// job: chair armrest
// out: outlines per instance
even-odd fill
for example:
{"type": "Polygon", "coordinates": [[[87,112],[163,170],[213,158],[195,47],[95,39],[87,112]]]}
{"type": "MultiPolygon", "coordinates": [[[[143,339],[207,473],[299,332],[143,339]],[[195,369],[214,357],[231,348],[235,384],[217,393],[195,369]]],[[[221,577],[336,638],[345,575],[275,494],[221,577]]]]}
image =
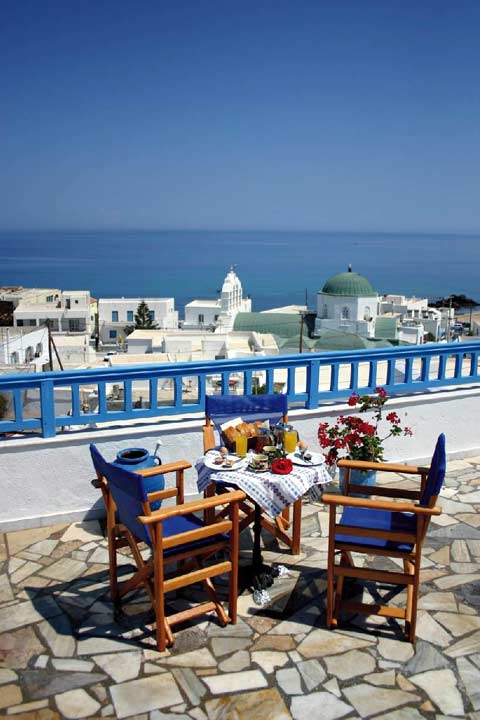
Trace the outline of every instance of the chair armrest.
{"type": "Polygon", "coordinates": [[[148,516],[139,516],[138,520],[144,524],[147,525],[164,520],[168,518],[206,510],[214,507],[244,500],[247,497],[243,491],[238,490],[223,494],[219,496],[217,495],[199,500],[190,501],[181,505],[177,505],[166,508],[159,509],[148,516]]]}
{"type": "Polygon", "coordinates": [[[413,474],[426,475],[429,471],[429,467],[412,466],[400,464],[352,460],[342,459],[337,463],[337,467],[365,470],[365,471],[372,470],[386,472],[393,472],[407,474],[413,474]]]}
{"type": "Polygon", "coordinates": [[[138,469],[134,469],[131,471],[144,477],[151,477],[160,474],[167,474],[173,472],[184,470],[192,467],[191,463],[182,460],[174,462],[161,465],[157,465],[152,467],[138,469]]]}
{"type": "Polygon", "coordinates": [[[322,496],[322,502],[333,507],[339,505],[343,507],[355,507],[402,512],[411,512],[417,515],[440,515],[442,512],[441,508],[437,507],[430,508],[417,505],[410,503],[368,499],[352,497],[343,495],[333,495],[327,494],[322,496]]]}

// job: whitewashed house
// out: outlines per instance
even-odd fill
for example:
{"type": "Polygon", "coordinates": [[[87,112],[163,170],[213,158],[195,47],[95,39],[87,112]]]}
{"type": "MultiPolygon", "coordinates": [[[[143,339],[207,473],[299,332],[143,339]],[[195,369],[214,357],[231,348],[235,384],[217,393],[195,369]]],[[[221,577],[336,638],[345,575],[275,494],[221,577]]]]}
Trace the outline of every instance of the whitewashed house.
{"type": "MultiPolygon", "coordinates": [[[[217,332],[213,333],[206,330],[139,330],[134,331],[128,338],[128,357],[133,356],[140,358],[142,354],[160,354],[172,362],[199,360],[212,360],[220,358],[235,358],[274,355],[278,354],[278,347],[273,336],[252,331],[240,332],[217,332]]],[[[112,365],[114,360],[119,358],[112,358],[112,365]]]]}
{"type": "Polygon", "coordinates": [[[389,315],[397,317],[398,333],[398,339],[411,344],[420,344],[424,342],[427,335],[431,341],[439,342],[446,334],[448,327],[453,320],[453,309],[450,313],[448,308],[442,308],[438,309],[429,307],[427,298],[407,297],[403,295],[397,295],[389,294],[382,297],[379,303],[379,315],[384,316],[389,315]]]}
{"type": "Polygon", "coordinates": [[[185,306],[185,319],[183,325],[184,329],[209,329],[223,332],[232,330],[236,315],[240,312],[251,312],[252,302],[250,298],[243,298],[243,290],[241,282],[232,267],[225,277],[218,300],[194,300],[185,306]]]}
{"type": "Polygon", "coordinates": [[[178,327],[178,313],[175,309],[175,303],[174,298],[125,298],[102,298],[98,300],[98,329],[100,341],[104,344],[115,344],[122,343],[126,336],[124,330],[126,326],[135,324],[135,315],[142,300],[147,304],[152,320],[159,329],[174,329],[178,327]]]}
{"type": "Polygon", "coordinates": [[[40,372],[49,361],[48,336],[48,331],[46,327],[36,328],[18,328],[2,327],[0,330],[0,365],[6,366],[10,366],[9,372],[14,372],[22,370],[26,367],[36,372],[40,372]]]}
{"type": "Polygon", "coordinates": [[[14,310],[13,315],[15,327],[33,327],[44,326],[49,321],[53,333],[82,333],[90,335],[94,330],[93,316],[89,291],[75,291],[44,290],[40,291],[30,291],[21,298],[14,310]]]}

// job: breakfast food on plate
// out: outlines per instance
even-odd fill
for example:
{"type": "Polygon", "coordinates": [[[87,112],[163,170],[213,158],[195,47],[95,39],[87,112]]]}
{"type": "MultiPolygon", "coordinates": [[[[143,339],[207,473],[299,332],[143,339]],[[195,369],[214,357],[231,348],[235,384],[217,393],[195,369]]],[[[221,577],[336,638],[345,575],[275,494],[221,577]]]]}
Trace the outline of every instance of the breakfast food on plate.
{"type": "Polygon", "coordinates": [[[216,457],[213,462],[217,465],[221,465],[224,461],[223,455],[219,455],[221,456],[216,457]]]}
{"type": "Polygon", "coordinates": [[[228,450],[227,449],[225,446],[221,446],[219,452],[220,450],[221,455],[223,455],[223,456],[228,454],[228,450]]]}
{"type": "Polygon", "coordinates": [[[224,460],[223,465],[223,467],[228,468],[229,468],[233,467],[234,463],[234,461],[232,460],[224,460]]]}

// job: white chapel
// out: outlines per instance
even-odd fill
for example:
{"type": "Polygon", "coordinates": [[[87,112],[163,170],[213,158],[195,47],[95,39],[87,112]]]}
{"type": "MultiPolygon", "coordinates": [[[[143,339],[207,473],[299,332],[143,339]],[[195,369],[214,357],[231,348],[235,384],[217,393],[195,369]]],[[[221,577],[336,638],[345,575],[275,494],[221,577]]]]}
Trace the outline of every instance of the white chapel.
{"type": "Polygon", "coordinates": [[[251,312],[252,302],[250,298],[243,298],[243,288],[240,280],[232,266],[224,279],[219,298],[215,300],[205,300],[201,299],[195,300],[185,305],[185,319],[183,329],[207,329],[218,330],[223,332],[232,330],[236,315],[240,312],[251,312]]]}
{"type": "Polygon", "coordinates": [[[354,272],[350,265],[348,271],[332,276],[324,285],[317,295],[317,316],[315,324],[315,332],[325,329],[336,330],[368,337],[375,337],[375,323],[379,310],[379,296],[366,277],[354,272]]]}

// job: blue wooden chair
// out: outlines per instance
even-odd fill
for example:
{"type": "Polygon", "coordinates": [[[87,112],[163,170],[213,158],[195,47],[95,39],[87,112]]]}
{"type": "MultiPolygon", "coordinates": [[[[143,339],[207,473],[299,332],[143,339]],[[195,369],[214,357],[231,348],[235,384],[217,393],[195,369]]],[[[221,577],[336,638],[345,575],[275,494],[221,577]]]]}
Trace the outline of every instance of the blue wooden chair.
{"type": "MultiPolygon", "coordinates": [[[[203,430],[204,452],[221,445],[220,426],[229,420],[239,417],[246,422],[262,421],[269,420],[272,425],[279,421],[288,422],[288,397],[283,394],[261,394],[257,395],[224,396],[207,395],[205,402],[206,421],[203,430]]],[[[262,514],[261,522],[263,528],[277,539],[287,545],[295,556],[300,553],[302,499],[298,498],[293,504],[293,522],[290,521],[290,508],[285,508],[281,515],[274,520],[262,514]]],[[[254,522],[254,508],[245,500],[241,505],[242,516],[240,522],[240,532],[254,522]]],[[[205,497],[212,497],[215,492],[215,486],[212,482],[205,492],[205,497]]],[[[209,523],[214,522],[212,510],[207,518],[209,523]]],[[[222,512],[216,518],[222,517],[222,512]]]]}
{"type": "Polygon", "coordinates": [[[236,417],[241,417],[245,422],[249,422],[269,420],[273,424],[281,420],[288,422],[288,400],[285,394],[260,394],[258,395],[242,395],[238,396],[230,395],[207,395],[205,399],[205,408],[206,422],[203,430],[204,440],[204,452],[212,449],[220,444],[220,438],[216,439],[215,434],[215,428],[220,436],[220,425],[236,417]]]}
{"type": "MultiPolygon", "coordinates": [[[[411,642],[415,643],[415,634],[422,545],[431,517],[442,513],[435,504],[444,480],[446,468],[445,437],[442,433],[438,439],[430,468],[346,460],[339,461],[339,466],[344,467],[346,472],[345,493],[349,491],[348,477],[351,469],[374,470],[421,476],[420,490],[404,490],[396,488],[361,486],[362,491],[389,498],[406,498],[411,502],[399,502],[392,500],[356,498],[345,495],[323,495],[323,502],[330,506],[327,601],[327,627],[336,628],[341,610],[368,615],[372,614],[405,620],[405,637],[411,642]],[[407,587],[407,600],[405,609],[388,605],[354,602],[342,598],[344,581],[346,577],[407,587]],[[353,563],[352,553],[358,553],[403,559],[404,573],[357,567],[353,563]],[[336,511],[339,506],[344,508],[338,523],[336,517],[336,511]],[[340,554],[340,564],[335,564],[335,557],[340,554]]],[[[357,490],[356,486],[350,486],[350,490],[357,490]]]]}
{"type": "Polygon", "coordinates": [[[94,483],[102,492],[107,514],[107,527],[110,569],[110,584],[112,600],[116,603],[126,594],[143,586],[150,597],[155,612],[157,648],[161,651],[173,643],[172,626],[215,610],[221,624],[236,623],[237,615],[238,568],[238,515],[239,503],[245,496],[243,492],[237,491],[207,499],[185,503],[183,495],[183,472],[192,465],[183,461],[139,470],[133,473],[106,461],[92,443],[90,450],[97,477],[94,483]],[[202,582],[209,600],[167,617],[165,611],[165,594],[198,582],[202,582]],[[138,570],[127,580],[119,583],[117,573],[117,550],[128,545],[138,570]],[[152,492],[146,488],[145,478],[159,473],[167,474],[175,471],[177,479],[176,487],[152,492]],[[212,582],[213,577],[229,573],[229,615],[223,609],[212,582]],[[195,514],[221,505],[228,508],[227,518],[212,526],[206,526],[195,514]],[[172,497],[176,497],[177,505],[152,510],[152,504],[172,497]],[[144,543],[152,549],[151,559],[145,562],[138,547],[139,543],[144,543]],[[216,554],[227,551],[228,560],[215,560],[216,554]],[[169,575],[165,570],[170,564],[175,566],[169,575]]]}

